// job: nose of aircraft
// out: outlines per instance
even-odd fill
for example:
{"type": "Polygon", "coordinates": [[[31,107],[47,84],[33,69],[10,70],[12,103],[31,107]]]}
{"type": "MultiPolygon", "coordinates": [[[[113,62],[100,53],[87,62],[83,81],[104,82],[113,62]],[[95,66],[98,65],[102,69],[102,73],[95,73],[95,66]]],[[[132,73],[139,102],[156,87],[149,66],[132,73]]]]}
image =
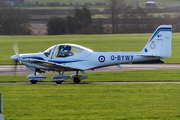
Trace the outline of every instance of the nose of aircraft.
{"type": "Polygon", "coordinates": [[[15,60],[13,61],[18,61],[18,56],[20,55],[13,55],[13,57],[12,55],[10,59],[15,60]]]}

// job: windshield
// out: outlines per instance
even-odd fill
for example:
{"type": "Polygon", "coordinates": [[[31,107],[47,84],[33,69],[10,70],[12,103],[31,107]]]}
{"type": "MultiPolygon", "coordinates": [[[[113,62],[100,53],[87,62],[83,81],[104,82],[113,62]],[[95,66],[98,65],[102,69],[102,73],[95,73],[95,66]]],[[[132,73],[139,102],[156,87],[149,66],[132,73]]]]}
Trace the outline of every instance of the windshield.
{"type": "Polygon", "coordinates": [[[42,53],[44,53],[46,57],[49,57],[50,54],[52,49],[53,49],[54,46],[51,47],[47,49],[47,50],[42,53]]]}

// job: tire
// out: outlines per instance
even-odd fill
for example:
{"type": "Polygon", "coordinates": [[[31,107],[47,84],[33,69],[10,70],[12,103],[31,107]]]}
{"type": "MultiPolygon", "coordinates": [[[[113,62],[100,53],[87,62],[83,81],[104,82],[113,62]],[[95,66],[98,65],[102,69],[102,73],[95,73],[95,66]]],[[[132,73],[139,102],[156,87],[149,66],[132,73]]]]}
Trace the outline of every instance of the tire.
{"type": "Polygon", "coordinates": [[[37,80],[32,80],[30,81],[32,84],[36,84],[37,82],[37,80]]]}
{"type": "Polygon", "coordinates": [[[63,82],[61,81],[56,81],[57,84],[61,84],[63,82]]]}
{"type": "Polygon", "coordinates": [[[74,77],[74,80],[72,80],[76,83],[79,83],[81,80],[80,81],[78,77],[74,77]]]}

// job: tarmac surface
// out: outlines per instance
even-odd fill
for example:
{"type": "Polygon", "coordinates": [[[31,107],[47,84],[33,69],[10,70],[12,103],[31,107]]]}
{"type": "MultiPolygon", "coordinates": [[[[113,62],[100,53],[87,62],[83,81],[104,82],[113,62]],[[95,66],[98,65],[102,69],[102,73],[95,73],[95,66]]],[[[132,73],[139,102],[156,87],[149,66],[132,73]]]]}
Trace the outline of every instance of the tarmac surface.
{"type": "MultiPolygon", "coordinates": [[[[99,72],[103,72],[118,71],[122,71],[139,70],[149,70],[166,69],[180,69],[180,64],[123,64],[121,65],[122,69],[118,68],[117,66],[113,66],[101,68],[95,69],[94,71],[90,70],[85,71],[86,73],[99,72]]],[[[0,68],[0,76],[7,76],[22,75],[26,75],[33,74],[33,71],[25,70],[25,66],[21,65],[17,65],[16,70],[15,72],[15,66],[11,65],[1,65],[0,68]]],[[[147,84],[154,83],[180,83],[180,82],[81,82],[78,84],[144,84],[149,83],[147,84]]],[[[3,83],[1,82],[0,84],[32,84],[29,82],[13,82],[3,83]]],[[[57,84],[54,82],[37,82],[37,84],[57,84]]],[[[44,74],[57,74],[58,76],[58,73],[56,71],[55,73],[51,71],[52,72],[48,72],[48,71],[44,74]]],[[[75,74],[75,71],[68,71],[63,74],[70,73],[71,73],[75,74]]],[[[74,84],[74,82],[63,82],[63,84],[74,84]]]]}
{"type": "MultiPolygon", "coordinates": [[[[166,69],[180,69],[180,64],[123,64],[121,65],[122,69],[121,69],[116,66],[105,67],[96,69],[94,71],[90,70],[86,70],[85,72],[87,73],[98,72],[103,72],[118,71],[122,71],[139,70],[149,70],[166,69]]],[[[0,68],[0,76],[7,76],[22,75],[26,75],[33,74],[33,71],[27,70],[25,70],[25,66],[23,65],[17,65],[16,70],[15,72],[15,66],[13,65],[1,65],[0,68]]],[[[46,74],[58,74],[56,71],[55,73],[51,71],[51,72],[46,71],[45,75],[46,74]]],[[[73,73],[74,75],[75,71],[65,71],[66,72],[63,74],[69,73],[73,73]]]]}

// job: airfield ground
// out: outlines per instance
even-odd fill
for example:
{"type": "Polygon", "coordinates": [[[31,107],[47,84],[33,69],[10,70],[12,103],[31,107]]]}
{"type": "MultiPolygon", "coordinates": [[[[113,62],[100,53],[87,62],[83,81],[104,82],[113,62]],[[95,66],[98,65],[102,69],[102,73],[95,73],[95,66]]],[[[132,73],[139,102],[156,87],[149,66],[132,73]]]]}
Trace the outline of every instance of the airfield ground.
{"type": "MultiPolygon", "coordinates": [[[[14,119],[23,120],[30,119],[34,120],[43,119],[57,119],[72,120],[77,119],[81,120],[88,119],[95,119],[99,120],[110,119],[110,120],[119,119],[127,120],[132,119],[172,119],[176,120],[180,119],[180,92],[180,84],[176,83],[172,84],[168,83],[162,84],[154,84],[156,83],[148,84],[107,84],[109,85],[101,84],[96,85],[94,84],[63,84],[59,85],[55,84],[39,84],[33,85],[28,83],[24,74],[20,76],[0,76],[0,82],[23,82],[27,81],[28,84],[22,85],[0,85],[0,91],[3,95],[3,102],[4,110],[2,114],[5,115],[6,120],[14,119]]],[[[47,36],[0,36],[0,59],[1,57],[0,63],[4,65],[9,64],[13,64],[8,58],[14,54],[12,47],[14,42],[17,42],[19,46],[19,53],[26,53],[43,51],[54,44],[71,43],[79,44],[97,51],[116,51],[123,45],[122,51],[138,51],[142,49],[152,34],[124,34],[122,35],[79,35],[47,36]]],[[[91,77],[83,82],[109,82],[134,81],[138,82],[143,81],[163,81],[167,82],[172,81],[180,81],[180,68],[176,69],[156,70],[143,70],[107,72],[87,73],[87,75],[91,77]]],[[[177,68],[180,59],[179,52],[180,38],[178,33],[173,33],[172,54],[171,58],[164,59],[165,63],[170,66],[175,64],[177,68]]],[[[42,82],[51,82],[50,77],[53,75],[47,75],[48,79],[42,82]]]]}
{"type": "Polygon", "coordinates": [[[23,120],[33,120],[48,119],[55,120],[59,119],[66,120],[75,120],[73,119],[83,120],[87,119],[100,120],[109,119],[107,120],[121,119],[125,120],[134,119],[144,119],[148,120],[157,119],[171,119],[176,120],[180,119],[179,113],[180,111],[180,96],[179,91],[180,89],[179,84],[118,84],[100,85],[82,84],[46,85],[40,85],[0,85],[0,88],[3,94],[3,102],[4,110],[2,114],[4,115],[6,120],[14,119],[23,120]]]}

